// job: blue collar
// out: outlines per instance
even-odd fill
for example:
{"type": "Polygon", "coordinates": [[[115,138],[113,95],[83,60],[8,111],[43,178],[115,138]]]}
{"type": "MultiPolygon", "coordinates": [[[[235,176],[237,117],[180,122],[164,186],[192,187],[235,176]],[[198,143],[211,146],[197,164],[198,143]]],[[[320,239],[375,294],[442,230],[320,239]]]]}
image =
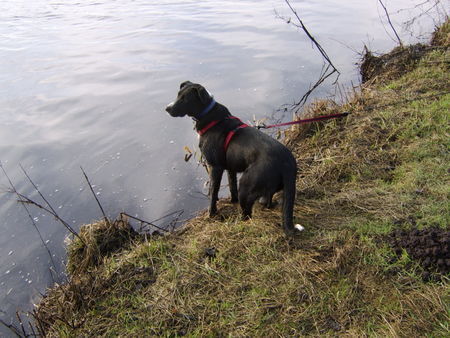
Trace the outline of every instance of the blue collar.
{"type": "Polygon", "coordinates": [[[193,116],[193,119],[197,121],[210,112],[216,103],[216,102],[213,97],[211,97],[211,101],[207,107],[201,112],[196,116],[193,116]]]}

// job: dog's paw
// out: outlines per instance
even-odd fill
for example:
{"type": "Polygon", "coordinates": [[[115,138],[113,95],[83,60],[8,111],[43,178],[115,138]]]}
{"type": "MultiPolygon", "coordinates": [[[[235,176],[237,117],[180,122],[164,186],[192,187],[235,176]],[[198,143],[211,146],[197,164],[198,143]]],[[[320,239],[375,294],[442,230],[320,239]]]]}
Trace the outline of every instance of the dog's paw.
{"type": "Polygon", "coordinates": [[[299,224],[297,224],[293,226],[295,227],[289,228],[285,228],[284,230],[287,237],[294,237],[304,230],[305,228],[299,224]]]}

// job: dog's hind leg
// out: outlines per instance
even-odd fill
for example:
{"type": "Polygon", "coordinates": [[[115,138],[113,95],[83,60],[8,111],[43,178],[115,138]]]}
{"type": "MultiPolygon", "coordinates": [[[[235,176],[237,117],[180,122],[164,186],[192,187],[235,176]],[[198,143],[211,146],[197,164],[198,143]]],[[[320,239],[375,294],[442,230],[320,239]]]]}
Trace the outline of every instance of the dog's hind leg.
{"type": "Polygon", "coordinates": [[[252,215],[252,207],[258,196],[254,194],[246,194],[241,192],[241,189],[239,192],[239,201],[242,211],[242,217],[245,221],[246,220],[250,219],[252,215]]]}
{"type": "Polygon", "coordinates": [[[238,193],[239,197],[239,201],[242,211],[242,216],[244,220],[251,218],[252,214],[252,208],[254,203],[259,196],[254,190],[253,182],[252,182],[248,173],[244,173],[241,178],[239,184],[239,191],[238,193]]]}
{"type": "Polygon", "coordinates": [[[232,171],[228,170],[227,171],[228,175],[228,179],[231,196],[231,203],[237,203],[238,201],[238,195],[237,178],[236,173],[232,171]]]}
{"type": "Polygon", "coordinates": [[[210,170],[210,188],[209,192],[210,198],[210,204],[209,213],[210,217],[211,217],[217,214],[217,208],[218,194],[223,173],[224,169],[220,167],[211,167],[210,170]]]}

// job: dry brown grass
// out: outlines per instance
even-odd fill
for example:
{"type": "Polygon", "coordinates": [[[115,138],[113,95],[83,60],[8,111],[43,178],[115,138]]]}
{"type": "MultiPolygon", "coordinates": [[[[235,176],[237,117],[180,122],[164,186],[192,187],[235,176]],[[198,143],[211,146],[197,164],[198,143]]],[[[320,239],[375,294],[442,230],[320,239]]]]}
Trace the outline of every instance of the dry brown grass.
{"type": "MultiPolygon", "coordinates": [[[[448,228],[450,213],[448,200],[450,183],[448,174],[449,148],[448,110],[450,106],[449,83],[444,60],[449,56],[443,48],[424,53],[413,69],[390,80],[364,86],[359,94],[343,105],[322,101],[312,106],[308,114],[316,115],[343,110],[353,112],[348,118],[289,130],[285,139],[299,163],[298,194],[295,207],[295,221],[307,228],[297,238],[288,239],[283,235],[279,210],[257,209],[251,221],[241,221],[236,207],[222,200],[219,204],[221,218],[209,219],[205,212],[188,222],[181,232],[142,241],[128,239],[121,251],[108,250],[97,259],[83,258],[79,249],[72,249],[81,259],[77,265],[84,267],[73,274],[69,283],[51,290],[38,308],[38,320],[48,336],[283,336],[349,336],[432,337],[449,336],[449,307],[448,278],[444,276],[440,282],[425,283],[420,276],[421,266],[405,252],[398,258],[383,238],[394,229],[436,226],[448,228]]],[[[95,239],[93,248],[80,251],[98,253],[103,239],[95,239]]],[[[86,234],[110,234],[116,232],[102,227],[103,231],[83,230],[86,234]]]]}
{"type": "MultiPolygon", "coordinates": [[[[210,219],[202,215],[189,222],[184,233],[140,243],[116,256],[111,256],[88,274],[79,275],[66,285],[54,289],[44,301],[39,312],[51,325],[46,327],[48,336],[73,335],[143,335],[243,336],[326,335],[338,333],[348,336],[361,336],[369,334],[404,336],[430,332],[435,328],[435,322],[445,318],[444,303],[445,285],[420,283],[414,276],[383,271],[382,264],[383,258],[374,243],[350,230],[335,231],[326,224],[318,224],[295,240],[287,240],[277,223],[279,215],[271,211],[260,211],[253,220],[244,223],[233,216],[224,221],[210,219]]],[[[223,201],[220,209],[235,208],[223,201]]]]}
{"type": "Polygon", "coordinates": [[[131,240],[139,237],[138,233],[131,227],[126,218],[120,218],[111,223],[108,221],[99,221],[99,222],[82,226],[79,235],[83,241],[76,240],[68,246],[68,255],[69,259],[67,265],[68,272],[75,275],[82,271],[86,271],[90,268],[99,264],[104,257],[112,254],[123,249],[131,240]]]}

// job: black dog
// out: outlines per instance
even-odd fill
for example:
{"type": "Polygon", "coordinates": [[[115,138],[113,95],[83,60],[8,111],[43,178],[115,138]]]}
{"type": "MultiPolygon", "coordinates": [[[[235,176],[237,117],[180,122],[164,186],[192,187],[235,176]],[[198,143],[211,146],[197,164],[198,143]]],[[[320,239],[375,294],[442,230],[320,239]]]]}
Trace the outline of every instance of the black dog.
{"type": "Polygon", "coordinates": [[[186,81],[181,84],[176,101],[166,106],[166,110],[172,117],[181,117],[188,115],[196,121],[195,127],[200,136],[199,147],[210,168],[210,205],[209,212],[211,217],[217,213],[216,205],[223,171],[227,169],[232,202],[240,202],[244,218],[250,218],[253,204],[258,198],[262,198],[266,207],[272,207],[272,196],[278,191],[283,190],[283,226],[286,234],[291,235],[297,230],[304,229],[299,225],[293,226],[293,211],[295,195],[296,169],[296,162],[291,152],[283,145],[274,139],[254,128],[247,126],[237,118],[232,116],[227,108],[221,104],[217,103],[203,86],[186,81]],[[240,179],[238,192],[236,173],[243,173],[240,179]]]}

